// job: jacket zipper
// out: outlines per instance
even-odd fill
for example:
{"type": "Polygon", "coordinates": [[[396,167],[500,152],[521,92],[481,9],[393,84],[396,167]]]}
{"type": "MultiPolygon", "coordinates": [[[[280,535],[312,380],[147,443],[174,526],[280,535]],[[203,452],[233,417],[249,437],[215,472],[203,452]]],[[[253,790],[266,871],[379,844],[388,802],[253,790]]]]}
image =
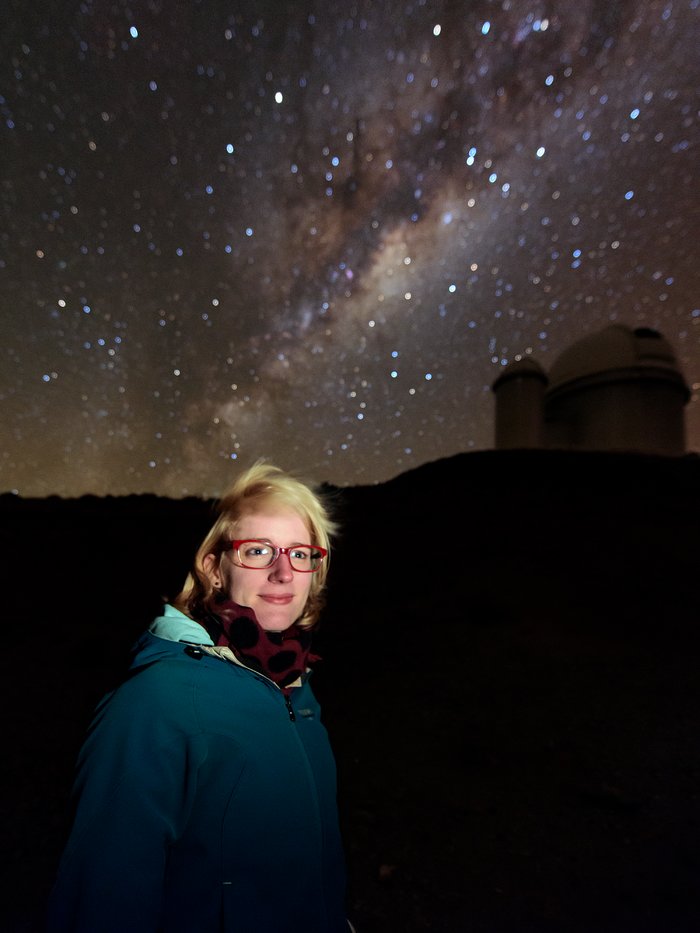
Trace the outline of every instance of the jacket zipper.
{"type": "Polygon", "coordinates": [[[285,695],[285,701],[290,720],[295,723],[296,718],[292,704],[289,696],[285,695]]]}
{"type": "MultiPolygon", "coordinates": [[[[272,685],[277,691],[282,692],[282,688],[270,678],[258,671],[256,671],[244,664],[234,656],[233,658],[223,658],[219,655],[213,655],[219,657],[223,660],[226,660],[239,666],[272,685]]],[[[289,696],[283,694],[289,718],[291,722],[296,722],[296,716],[289,696]]]]}
{"type": "MultiPolygon", "coordinates": [[[[248,667],[237,660],[236,662],[240,666],[269,683],[278,691],[282,693],[282,688],[270,678],[263,674],[248,667]]],[[[291,722],[296,722],[296,716],[291,702],[291,698],[286,694],[283,694],[289,718],[291,722]]]]}

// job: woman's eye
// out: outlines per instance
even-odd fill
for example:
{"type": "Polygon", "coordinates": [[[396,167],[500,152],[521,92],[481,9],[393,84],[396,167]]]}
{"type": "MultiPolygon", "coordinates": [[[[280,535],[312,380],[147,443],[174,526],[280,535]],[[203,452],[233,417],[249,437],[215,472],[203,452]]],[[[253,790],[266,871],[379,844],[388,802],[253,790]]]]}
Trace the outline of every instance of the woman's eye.
{"type": "Polygon", "coordinates": [[[305,561],[309,559],[310,555],[309,551],[302,549],[296,549],[291,552],[291,557],[298,561],[305,561]]]}

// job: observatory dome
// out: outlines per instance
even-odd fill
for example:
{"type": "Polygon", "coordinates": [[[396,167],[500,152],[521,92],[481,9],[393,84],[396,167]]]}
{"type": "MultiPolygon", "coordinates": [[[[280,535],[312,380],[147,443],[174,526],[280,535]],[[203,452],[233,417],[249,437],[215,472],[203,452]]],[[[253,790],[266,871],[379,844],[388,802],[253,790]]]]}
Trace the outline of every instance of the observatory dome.
{"type": "Polygon", "coordinates": [[[600,331],[582,338],[567,349],[556,359],[549,373],[549,389],[551,394],[579,380],[607,378],[616,375],[623,380],[627,376],[637,378],[642,375],[642,370],[655,371],[658,376],[666,374],[669,379],[686,386],[673,349],[667,340],[657,331],[648,327],[631,328],[623,324],[613,324],[600,331]]]}

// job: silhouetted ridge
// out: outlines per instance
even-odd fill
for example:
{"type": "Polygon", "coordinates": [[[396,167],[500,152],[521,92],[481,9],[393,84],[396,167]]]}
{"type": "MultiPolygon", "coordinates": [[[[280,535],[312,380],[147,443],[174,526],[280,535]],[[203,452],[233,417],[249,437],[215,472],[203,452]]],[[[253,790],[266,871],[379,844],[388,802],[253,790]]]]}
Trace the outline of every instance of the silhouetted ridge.
{"type": "MultiPolygon", "coordinates": [[[[696,875],[700,866],[697,717],[700,701],[697,569],[700,564],[700,459],[551,451],[472,452],[421,466],[380,485],[327,489],[342,527],[333,555],[328,602],[314,646],[323,657],[313,674],[338,761],[340,804],[348,852],[351,912],[362,930],[492,933],[622,933],[689,933],[700,928],[696,875]]],[[[7,632],[0,673],[7,690],[2,729],[11,813],[3,821],[8,867],[3,879],[19,930],[41,930],[43,905],[65,830],[73,762],[97,700],[124,676],[131,643],[181,586],[197,546],[212,521],[212,501],[144,496],[31,500],[2,495],[0,505],[7,632]]]]}

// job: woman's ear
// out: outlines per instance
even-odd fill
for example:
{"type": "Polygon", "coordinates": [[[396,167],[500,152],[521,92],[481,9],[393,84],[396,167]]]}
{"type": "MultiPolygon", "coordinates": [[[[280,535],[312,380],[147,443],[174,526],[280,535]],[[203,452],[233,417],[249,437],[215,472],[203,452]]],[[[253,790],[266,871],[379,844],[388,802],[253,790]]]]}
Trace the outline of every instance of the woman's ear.
{"type": "Polygon", "coordinates": [[[221,576],[218,565],[218,561],[216,557],[212,552],[204,556],[202,563],[202,567],[204,572],[211,584],[215,589],[219,589],[222,585],[221,576]]]}

